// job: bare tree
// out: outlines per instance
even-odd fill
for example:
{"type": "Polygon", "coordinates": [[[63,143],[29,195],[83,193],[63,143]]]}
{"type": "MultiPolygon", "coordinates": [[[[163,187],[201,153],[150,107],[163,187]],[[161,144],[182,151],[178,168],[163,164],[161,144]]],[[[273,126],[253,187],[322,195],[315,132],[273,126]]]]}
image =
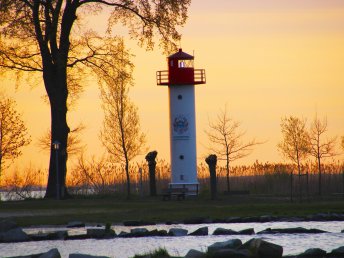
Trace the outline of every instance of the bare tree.
{"type": "Polygon", "coordinates": [[[103,109],[105,115],[100,137],[103,144],[115,162],[124,164],[127,183],[127,196],[130,197],[130,181],[129,166],[131,161],[138,155],[142,153],[145,142],[145,136],[140,129],[140,123],[137,108],[129,97],[129,89],[133,84],[132,74],[133,66],[130,62],[130,55],[127,51],[124,46],[123,40],[119,40],[117,49],[119,58],[110,60],[106,69],[95,69],[99,78],[101,93],[101,98],[103,102],[103,109]]]}
{"type": "Polygon", "coordinates": [[[298,170],[298,174],[301,175],[301,164],[302,160],[308,156],[310,152],[310,145],[309,136],[308,132],[306,128],[306,120],[302,120],[296,117],[291,116],[287,117],[281,119],[281,130],[283,138],[282,142],[278,143],[278,148],[285,157],[293,162],[297,164],[298,170]]]}
{"type": "Polygon", "coordinates": [[[313,121],[312,121],[309,133],[310,139],[310,154],[317,159],[318,171],[319,176],[318,181],[318,192],[320,196],[322,194],[321,181],[322,170],[321,163],[322,159],[334,156],[338,154],[335,151],[337,137],[327,138],[329,139],[323,139],[325,135],[324,135],[327,131],[327,120],[326,116],[322,121],[316,115],[313,121]]]}
{"type": "Polygon", "coordinates": [[[27,129],[21,117],[21,115],[16,109],[16,102],[6,97],[2,94],[0,97],[0,180],[1,177],[2,168],[6,161],[12,161],[18,157],[22,154],[21,148],[27,145],[31,142],[30,136],[28,134],[27,129]]]}
{"type": "Polygon", "coordinates": [[[1,0],[0,5],[0,69],[17,72],[18,77],[27,72],[36,72],[42,74],[45,89],[49,99],[51,114],[51,132],[52,136],[51,143],[58,140],[61,144],[57,159],[55,159],[53,148],[50,149],[49,175],[47,185],[46,198],[67,195],[67,193],[60,193],[65,187],[67,152],[67,138],[70,131],[67,121],[67,101],[73,98],[80,90],[81,84],[69,82],[76,76],[75,69],[82,71],[86,68],[82,65],[93,65],[96,61],[113,54],[107,50],[111,40],[105,40],[94,33],[87,31],[83,18],[91,14],[99,14],[102,10],[112,8],[108,26],[108,32],[114,33],[115,25],[120,23],[129,30],[129,35],[133,38],[138,40],[141,46],[145,45],[149,49],[154,48],[154,40],[158,35],[161,45],[167,53],[176,48],[176,44],[181,37],[176,28],[185,24],[187,17],[187,10],[192,0],[159,1],[151,0],[53,0],[1,0]],[[55,173],[57,161],[60,173],[55,173]],[[72,85],[77,86],[73,95],[72,85]],[[60,186],[57,190],[56,182],[60,182],[60,186]]]}
{"type": "Polygon", "coordinates": [[[341,146],[344,151],[344,136],[342,136],[341,139],[341,146]]]}
{"type": "Polygon", "coordinates": [[[229,115],[226,107],[217,115],[217,119],[213,122],[209,120],[209,129],[205,131],[208,137],[210,145],[209,149],[213,152],[218,156],[218,160],[225,160],[226,164],[227,191],[230,192],[230,166],[233,161],[240,159],[249,155],[252,151],[254,146],[264,142],[259,142],[254,139],[244,143],[243,139],[246,133],[246,132],[240,129],[241,123],[232,119],[229,115]]]}

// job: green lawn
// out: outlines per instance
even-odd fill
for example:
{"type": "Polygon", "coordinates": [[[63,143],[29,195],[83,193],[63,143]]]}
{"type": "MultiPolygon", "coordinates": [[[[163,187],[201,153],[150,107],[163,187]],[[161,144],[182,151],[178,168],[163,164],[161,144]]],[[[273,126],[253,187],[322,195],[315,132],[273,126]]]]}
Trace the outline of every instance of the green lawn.
{"type": "Polygon", "coordinates": [[[217,218],[221,219],[229,217],[238,216],[244,217],[265,215],[288,216],[301,216],[324,212],[344,213],[344,199],[327,199],[297,202],[299,201],[291,202],[286,198],[263,197],[251,196],[220,196],[218,200],[212,201],[205,197],[190,198],[183,201],[171,200],[173,201],[162,201],[160,197],[152,198],[147,197],[142,199],[134,196],[130,201],[120,197],[89,198],[79,198],[60,201],[54,200],[33,200],[10,202],[0,202],[0,220],[7,218],[14,219],[20,226],[37,225],[67,224],[69,221],[78,220],[89,223],[119,223],[128,220],[139,220],[159,222],[172,221],[176,221],[191,218],[199,217],[215,219],[217,218]]]}

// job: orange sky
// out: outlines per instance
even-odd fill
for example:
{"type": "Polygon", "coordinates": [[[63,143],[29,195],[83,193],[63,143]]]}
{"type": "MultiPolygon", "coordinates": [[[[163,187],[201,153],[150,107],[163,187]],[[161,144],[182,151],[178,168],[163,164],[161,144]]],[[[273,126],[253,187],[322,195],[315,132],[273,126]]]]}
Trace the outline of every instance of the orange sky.
{"type": "MultiPolygon", "coordinates": [[[[257,146],[250,156],[234,164],[251,163],[257,159],[263,162],[283,161],[276,148],[277,143],[281,140],[280,127],[280,119],[284,116],[293,115],[306,118],[310,121],[317,111],[320,117],[327,116],[328,122],[328,136],[344,135],[344,1],[318,0],[301,1],[297,0],[246,0],[234,1],[220,0],[216,1],[194,0],[190,8],[189,19],[182,31],[183,35],[181,46],[186,53],[195,53],[195,68],[206,68],[207,84],[196,86],[196,113],[198,152],[199,161],[204,160],[204,156],[209,154],[205,147],[208,143],[203,130],[207,129],[208,119],[212,119],[227,104],[232,117],[242,122],[242,128],[247,131],[247,139],[255,137],[259,140],[268,140],[264,145],[257,146]]],[[[135,56],[135,85],[130,94],[139,109],[143,131],[147,134],[148,146],[150,150],[157,150],[159,158],[169,159],[169,133],[167,88],[156,86],[155,71],[166,69],[166,58],[158,48],[151,53],[137,47],[135,42],[127,40],[127,45],[135,56]]],[[[8,93],[13,95],[18,103],[33,139],[32,145],[24,149],[24,154],[14,166],[25,166],[30,163],[44,169],[48,164],[48,155],[41,152],[36,145],[37,139],[50,126],[49,107],[40,99],[44,92],[42,87],[31,88],[23,84],[17,92],[13,92],[13,82],[4,82],[8,93]]],[[[100,106],[98,86],[89,79],[85,91],[77,105],[68,115],[71,128],[82,121],[86,128],[83,138],[88,147],[87,153],[97,155],[103,152],[98,137],[102,121],[103,112],[100,106]]],[[[88,25],[101,30],[106,23],[104,18],[99,17],[90,21],[88,25]]],[[[138,160],[145,160],[142,155],[138,160]]]]}

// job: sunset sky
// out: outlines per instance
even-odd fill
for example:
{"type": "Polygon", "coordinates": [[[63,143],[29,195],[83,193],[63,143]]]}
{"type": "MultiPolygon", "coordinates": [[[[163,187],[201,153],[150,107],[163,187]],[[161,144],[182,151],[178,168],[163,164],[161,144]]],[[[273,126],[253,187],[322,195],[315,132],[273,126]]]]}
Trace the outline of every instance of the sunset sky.
{"type": "MultiPolygon", "coordinates": [[[[328,137],[344,135],[344,0],[240,0],[235,1],[221,0],[214,1],[202,0],[194,0],[189,10],[189,18],[185,26],[181,30],[183,37],[180,44],[184,52],[195,54],[195,68],[202,68],[206,69],[207,85],[196,85],[196,113],[198,153],[199,162],[203,161],[205,156],[211,153],[205,148],[208,144],[204,131],[207,127],[209,119],[213,119],[226,104],[232,118],[242,122],[242,129],[246,131],[246,140],[253,138],[268,142],[255,148],[251,155],[233,164],[250,164],[256,160],[273,162],[284,161],[278,152],[276,146],[281,139],[280,122],[282,117],[292,115],[305,118],[310,122],[317,112],[319,117],[328,116],[328,137]]],[[[167,69],[166,57],[159,48],[149,52],[136,46],[136,42],[126,39],[127,46],[135,56],[134,60],[135,68],[134,76],[135,85],[131,90],[131,97],[138,107],[143,131],[147,134],[147,143],[149,150],[158,150],[158,158],[169,160],[169,138],[168,95],[167,88],[156,86],[155,71],[167,69]]],[[[21,167],[31,164],[40,168],[47,168],[49,160],[48,154],[40,151],[37,145],[37,140],[50,126],[49,106],[42,101],[44,93],[42,85],[34,88],[22,84],[16,92],[12,81],[3,82],[7,92],[15,98],[26,122],[33,140],[30,146],[23,150],[24,155],[13,165],[21,167]]],[[[68,115],[69,124],[71,128],[81,122],[86,126],[83,138],[88,155],[98,155],[104,152],[98,137],[100,131],[103,115],[100,105],[98,85],[93,81],[88,79],[86,88],[77,105],[68,115]]],[[[106,19],[102,16],[91,18],[88,25],[101,33],[105,31],[106,19]]],[[[140,156],[138,161],[144,160],[144,156],[140,156]]]]}

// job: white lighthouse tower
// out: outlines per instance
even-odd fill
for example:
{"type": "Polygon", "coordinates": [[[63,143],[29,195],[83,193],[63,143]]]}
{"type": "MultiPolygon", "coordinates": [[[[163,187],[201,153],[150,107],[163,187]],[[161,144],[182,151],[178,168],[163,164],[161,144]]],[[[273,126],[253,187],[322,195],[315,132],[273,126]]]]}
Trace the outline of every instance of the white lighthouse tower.
{"type": "Polygon", "coordinates": [[[180,50],[167,58],[168,64],[168,71],[157,71],[157,84],[168,86],[169,98],[170,132],[170,147],[171,169],[171,180],[170,187],[175,188],[183,187],[187,188],[189,192],[198,192],[197,167],[196,142],[195,106],[195,84],[206,84],[205,69],[194,69],[194,56],[188,54],[180,50]]]}

